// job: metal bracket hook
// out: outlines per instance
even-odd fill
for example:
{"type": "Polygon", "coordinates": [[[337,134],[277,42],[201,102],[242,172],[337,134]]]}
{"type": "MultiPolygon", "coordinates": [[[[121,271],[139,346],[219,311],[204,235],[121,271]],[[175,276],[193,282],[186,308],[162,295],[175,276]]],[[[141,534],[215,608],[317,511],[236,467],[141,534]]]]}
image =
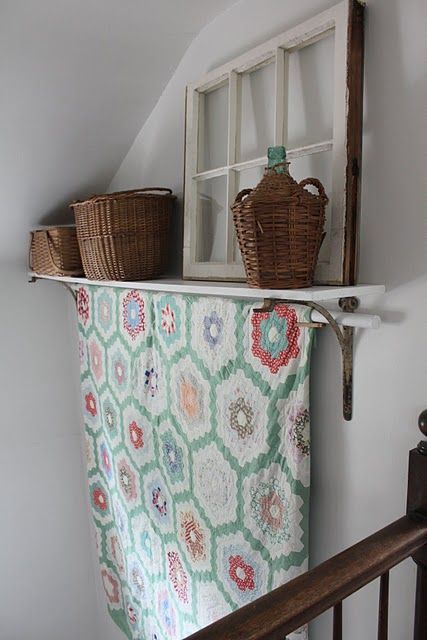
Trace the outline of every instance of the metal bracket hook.
{"type": "Polygon", "coordinates": [[[76,304],[77,302],[77,293],[73,287],[66,283],[61,283],[71,294],[75,302],[76,304]]]}
{"type": "MultiPolygon", "coordinates": [[[[75,288],[66,282],[61,282],[58,280],[62,286],[63,286],[70,292],[73,297],[75,302],[77,302],[77,293],[75,290],[75,288]]],[[[31,274],[28,279],[28,284],[32,284],[36,282],[40,279],[39,277],[33,274],[31,274]]]]}
{"type": "MultiPolygon", "coordinates": [[[[280,303],[295,304],[300,304],[316,310],[322,315],[333,330],[338,340],[341,349],[342,357],[342,382],[343,404],[343,416],[346,421],[352,420],[353,400],[353,348],[354,328],[346,326],[341,327],[332,315],[326,308],[319,304],[311,301],[265,299],[262,307],[258,309],[254,309],[254,312],[270,312],[274,309],[275,305],[280,303]]],[[[339,305],[342,310],[347,313],[352,313],[359,307],[359,298],[353,297],[339,299],[339,305]]],[[[309,322],[303,326],[312,326],[309,322]]],[[[319,323],[313,323],[314,326],[319,323]]]]}

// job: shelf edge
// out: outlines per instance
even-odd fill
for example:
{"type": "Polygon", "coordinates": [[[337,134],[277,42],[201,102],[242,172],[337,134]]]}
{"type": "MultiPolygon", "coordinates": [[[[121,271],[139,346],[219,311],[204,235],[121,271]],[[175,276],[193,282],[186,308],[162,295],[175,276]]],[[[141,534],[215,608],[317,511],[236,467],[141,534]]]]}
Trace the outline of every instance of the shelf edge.
{"type": "Polygon", "coordinates": [[[255,289],[247,287],[243,283],[218,282],[163,279],[159,279],[151,281],[129,282],[109,281],[94,281],[76,277],[62,277],[42,275],[29,271],[28,276],[30,281],[39,280],[46,280],[72,284],[79,284],[83,286],[101,286],[117,288],[133,289],[169,293],[196,295],[203,295],[234,298],[242,298],[254,300],[269,298],[309,301],[316,302],[337,300],[342,297],[360,297],[368,295],[379,295],[385,292],[385,285],[377,285],[331,286],[316,286],[304,289],[255,289]]]}

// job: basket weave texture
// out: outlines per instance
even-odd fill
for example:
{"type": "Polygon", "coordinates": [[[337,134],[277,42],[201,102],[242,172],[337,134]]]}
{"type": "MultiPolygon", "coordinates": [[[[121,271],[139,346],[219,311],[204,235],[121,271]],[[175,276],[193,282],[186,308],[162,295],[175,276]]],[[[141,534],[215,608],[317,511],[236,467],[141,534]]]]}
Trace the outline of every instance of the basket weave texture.
{"type": "Polygon", "coordinates": [[[44,229],[35,230],[30,232],[30,241],[29,264],[31,270],[41,275],[60,276],[69,276],[71,277],[83,275],[83,269],[75,227],[58,226],[44,229]]]}
{"type": "Polygon", "coordinates": [[[290,175],[287,169],[288,163],[279,163],[275,167],[266,169],[263,177],[255,189],[245,189],[238,194],[232,208],[236,232],[249,286],[260,288],[300,288],[312,286],[319,251],[324,235],[325,208],[328,200],[321,182],[314,178],[308,178],[298,183],[290,175]],[[318,189],[318,195],[305,190],[305,185],[312,185],[318,189]],[[282,173],[275,171],[280,166],[286,166],[286,171],[282,173]]]}
{"type": "Polygon", "coordinates": [[[75,214],[77,233],[85,274],[88,279],[99,280],[141,280],[154,278],[163,274],[167,265],[170,222],[175,197],[170,189],[155,187],[119,192],[93,197],[88,200],[71,204],[75,214]]]}

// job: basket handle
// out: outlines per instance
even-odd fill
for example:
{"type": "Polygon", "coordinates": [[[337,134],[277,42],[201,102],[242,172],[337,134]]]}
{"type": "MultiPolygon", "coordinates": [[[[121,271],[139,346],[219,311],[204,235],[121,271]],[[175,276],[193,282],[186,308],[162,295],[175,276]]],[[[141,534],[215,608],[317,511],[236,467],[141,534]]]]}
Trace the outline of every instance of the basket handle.
{"type": "Polygon", "coordinates": [[[109,194],[95,195],[89,199],[94,202],[105,199],[113,198],[116,196],[125,196],[125,197],[144,192],[151,191],[158,191],[163,193],[167,195],[172,195],[172,190],[168,188],[158,187],[148,187],[144,188],[136,189],[114,192],[109,194]]]}
{"type": "Polygon", "coordinates": [[[33,270],[33,247],[34,231],[30,230],[30,237],[29,241],[28,256],[29,268],[32,272],[33,270]]]}
{"type": "Polygon", "coordinates": [[[322,184],[318,179],[309,177],[299,182],[299,186],[303,187],[303,188],[307,185],[311,185],[317,188],[317,189],[319,193],[319,197],[325,201],[326,202],[328,202],[328,198],[325,192],[324,188],[322,184]]]}
{"type": "Polygon", "coordinates": [[[245,196],[249,195],[253,190],[248,188],[240,191],[237,195],[235,199],[234,204],[237,204],[241,202],[245,196]]]}
{"type": "MultiPolygon", "coordinates": [[[[49,234],[49,230],[41,230],[42,236],[44,240],[46,247],[48,257],[52,267],[58,271],[64,276],[76,276],[81,274],[81,270],[68,270],[64,269],[57,265],[52,255],[51,247],[52,243],[49,234]]],[[[32,269],[32,252],[30,248],[30,264],[32,269]]],[[[32,240],[35,232],[31,231],[31,240],[32,240]]]]}

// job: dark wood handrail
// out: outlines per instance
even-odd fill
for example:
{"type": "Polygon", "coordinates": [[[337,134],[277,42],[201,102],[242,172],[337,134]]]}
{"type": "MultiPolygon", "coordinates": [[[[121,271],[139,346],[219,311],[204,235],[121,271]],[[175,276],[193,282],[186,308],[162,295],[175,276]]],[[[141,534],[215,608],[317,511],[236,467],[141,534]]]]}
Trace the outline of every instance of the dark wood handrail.
{"type": "Polygon", "coordinates": [[[383,574],[427,544],[427,522],[418,522],[405,515],[386,527],[295,579],[190,636],[186,640],[282,640],[286,636],[383,574]]]}

